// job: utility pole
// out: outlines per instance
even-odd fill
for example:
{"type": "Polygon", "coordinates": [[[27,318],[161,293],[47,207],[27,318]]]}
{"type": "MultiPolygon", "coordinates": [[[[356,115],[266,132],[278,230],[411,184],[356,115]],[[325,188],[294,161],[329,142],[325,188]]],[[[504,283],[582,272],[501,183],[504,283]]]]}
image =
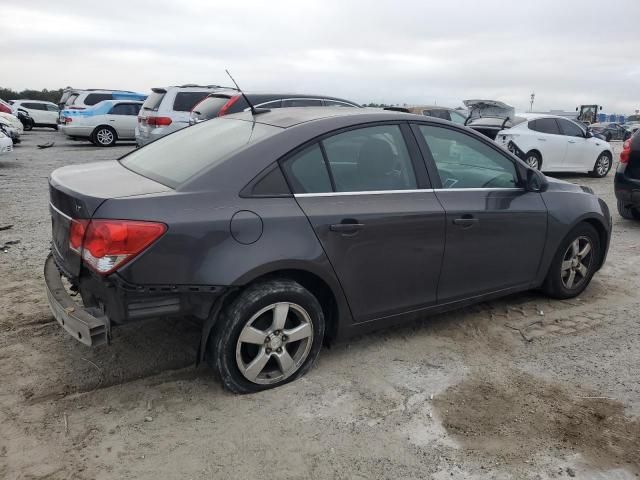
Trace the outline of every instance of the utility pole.
{"type": "Polygon", "coordinates": [[[530,96],[530,112],[534,111],[533,110],[533,106],[535,97],[535,92],[532,92],[530,96]]]}

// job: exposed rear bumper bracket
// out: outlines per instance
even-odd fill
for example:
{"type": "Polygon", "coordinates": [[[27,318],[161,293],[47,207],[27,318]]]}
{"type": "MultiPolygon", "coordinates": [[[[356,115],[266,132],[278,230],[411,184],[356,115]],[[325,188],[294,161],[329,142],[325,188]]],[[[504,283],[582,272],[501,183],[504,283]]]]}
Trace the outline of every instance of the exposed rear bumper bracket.
{"type": "Polygon", "coordinates": [[[50,254],[45,263],[44,275],[49,305],[53,315],[63,328],[81,343],[92,346],[108,343],[110,339],[110,323],[107,315],[91,314],[94,312],[80,306],[73,300],[64,287],[60,273],[52,256],[50,254]]]}

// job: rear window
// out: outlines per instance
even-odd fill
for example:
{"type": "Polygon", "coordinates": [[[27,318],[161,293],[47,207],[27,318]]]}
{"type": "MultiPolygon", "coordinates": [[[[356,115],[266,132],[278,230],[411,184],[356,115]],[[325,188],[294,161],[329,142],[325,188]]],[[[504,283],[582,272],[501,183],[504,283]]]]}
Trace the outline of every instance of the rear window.
{"type": "Polygon", "coordinates": [[[178,92],[175,98],[173,106],[173,111],[191,111],[193,107],[209,94],[209,92],[178,92]]]}
{"type": "Polygon", "coordinates": [[[220,111],[224,105],[228,102],[230,97],[226,96],[218,96],[214,97],[210,97],[206,98],[197,104],[193,107],[201,119],[209,119],[217,117],[220,111]]]}
{"type": "Polygon", "coordinates": [[[157,111],[166,93],[167,92],[157,92],[153,91],[147,98],[144,102],[142,108],[144,110],[157,111]]]}
{"type": "Polygon", "coordinates": [[[75,93],[72,93],[68,98],[65,103],[65,105],[72,105],[75,101],[77,98],[79,94],[75,93]]]}
{"type": "Polygon", "coordinates": [[[90,106],[95,105],[100,102],[106,100],[112,100],[114,96],[110,93],[93,93],[88,95],[87,96],[84,101],[84,104],[90,106]]]}
{"type": "Polygon", "coordinates": [[[189,127],[155,141],[140,149],[134,151],[121,160],[122,165],[139,174],[168,186],[174,188],[204,169],[218,164],[243,147],[249,144],[278,133],[281,129],[273,126],[239,120],[227,119],[223,117],[189,127]]]}

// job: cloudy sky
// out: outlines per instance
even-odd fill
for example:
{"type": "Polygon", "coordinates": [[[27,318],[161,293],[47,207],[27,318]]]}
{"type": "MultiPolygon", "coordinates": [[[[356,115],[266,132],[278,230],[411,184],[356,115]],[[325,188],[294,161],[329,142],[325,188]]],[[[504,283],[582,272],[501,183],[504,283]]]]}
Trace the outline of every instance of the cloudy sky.
{"type": "Polygon", "coordinates": [[[521,110],[527,109],[532,90],[536,95],[534,110],[561,109],[572,110],[581,103],[599,103],[610,113],[630,113],[640,108],[640,0],[593,1],[589,0],[460,0],[436,1],[419,0],[223,1],[113,0],[106,2],[32,0],[21,2],[0,0],[2,15],[0,69],[0,86],[16,89],[61,87],[130,89],[146,92],[152,87],[186,83],[230,84],[223,71],[229,67],[243,89],[250,91],[288,91],[330,94],[359,102],[428,103],[457,106],[466,98],[487,98],[503,100],[521,110]]]}

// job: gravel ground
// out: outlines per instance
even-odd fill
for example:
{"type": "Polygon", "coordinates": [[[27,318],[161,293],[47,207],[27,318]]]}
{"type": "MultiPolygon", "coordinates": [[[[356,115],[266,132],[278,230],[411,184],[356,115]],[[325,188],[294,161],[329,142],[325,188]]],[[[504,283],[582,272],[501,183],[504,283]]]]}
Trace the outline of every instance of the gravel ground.
{"type": "Polygon", "coordinates": [[[12,155],[0,157],[0,227],[14,225],[0,235],[0,284],[0,479],[94,479],[315,478],[391,478],[546,479],[551,478],[632,479],[640,475],[640,331],[639,304],[640,224],[621,219],[616,213],[611,177],[596,179],[575,175],[562,178],[590,186],[610,204],[614,217],[614,233],[607,263],[581,297],[570,301],[552,301],[534,292],[517,295],[341,343],[321,352],[319,364],[306,377],[279,389],[240,397],[225,392],[206,366],[194,367],[198,326],[186,321],[155,321],[116,330],[112,346],[89,349],[68,336],[51,317],[44,294],[42,268],[49,246],[47,175],[59,166],[116,158],[134,147],[130,144],[101,150],[87,143],[71,142],[52,130],[37,129],[26,133],[12,155]],[[36,145],[55,140],[54,148],[39,150],[36,145]]]}

